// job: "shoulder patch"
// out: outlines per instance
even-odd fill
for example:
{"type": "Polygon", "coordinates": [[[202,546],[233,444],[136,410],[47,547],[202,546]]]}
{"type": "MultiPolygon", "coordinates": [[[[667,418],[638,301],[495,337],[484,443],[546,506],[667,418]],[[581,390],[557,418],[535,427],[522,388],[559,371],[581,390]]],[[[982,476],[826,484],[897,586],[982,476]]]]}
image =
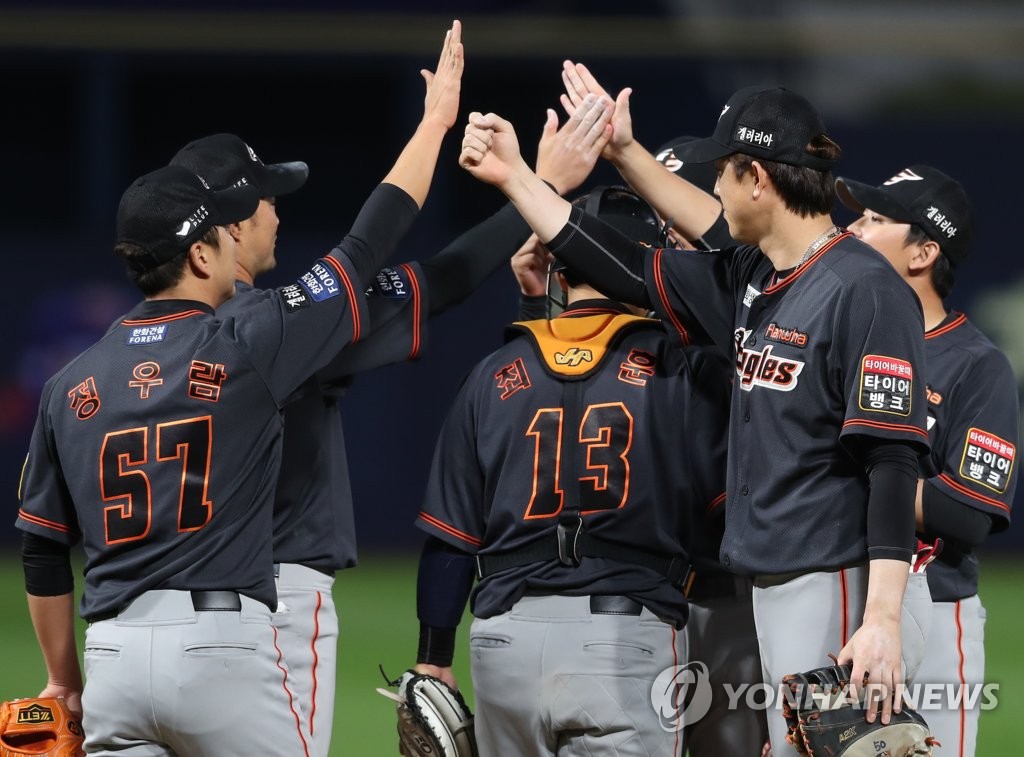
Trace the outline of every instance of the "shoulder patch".
{"type": "Polygon", "coordinates": [[[322,260],[316,262],[310,271],[299,278],[298,282],[314,301],[322,301],[337,296],[341,290],[339,283],[334,272],[322,260]]]}
{"type": "Polygon", "coordinates": [[[1016,452],[1014,444],[978,428],[970,428],[966,435],[959,474],[964,480],[977,483],[1000,494],[1005,492],[1011,476],[1016,452]]]}
{"type": "Polygon", "coordinates": [[[859,405],[862,410],[894,414],[906,417],[910,415],[913,380],[913,367],[908,361],[897,358],[875,355],[867,355],[862,359],[859,405]]]}
{"type": "Polygon", "coordinates": [[[293,284],[282,287],[278,290],[282,297],[288,312],[294,312],[309,307],[311,303],[304,291],[298,284],[293,284]]]}
{"type": "Polygon", "coordinates": [[[155,324],[157,325],[139,326],[131,327],[126,341],[126,345],[134,345],[145,344],[163,341],[167,332],[168,324],[155,324]]]}
{"type": "Polygon", "coordinates": [[[366,291],[366,296],[376,296],[388,298],[408,298],[411,294],[411,288],[407,273],[401,268],[386,267],[379,270],[376,275],[373,283],[366,291]]]}

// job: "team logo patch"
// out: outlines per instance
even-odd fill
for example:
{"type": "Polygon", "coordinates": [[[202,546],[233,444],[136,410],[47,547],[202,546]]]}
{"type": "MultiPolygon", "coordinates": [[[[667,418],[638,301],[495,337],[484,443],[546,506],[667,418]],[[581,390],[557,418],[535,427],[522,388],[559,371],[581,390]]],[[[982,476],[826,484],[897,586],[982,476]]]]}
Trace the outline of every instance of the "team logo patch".
{"type": "Polygon", "coordinates": [[[383,268],[377,272],[374,283],[366,290],[366,296],[379,296],[389,298],[409,298],[411,288],[404,270],[392,268],[383,268]]]}
{"type": "Polygon", "coordinates": [[[302,288],[296,284],[292,284],[278,289],[289,312],[294,312],[309,307],[311,303],[309,299],[302,288]]]}
{"type": "Polygon", "coordinates": [[[994,435],[977,428],[970,428],[966,436],[960,471],[961,478],[977,483],[999,493],[1005,493],[1010,477],[1015,459],[1015,445],[994,435]]]}
{"type": "Polygon", "coordinates": [[[911,396],[913,384],[913,369],[909,362],[901,359],[875,355],[868,355],[863,358],[862,365],[859,404],[862,410],[891,413],[902,416],[909,416],[911,411],[911,396]]]}
{"type": "Polygon", "coordinates": [[[593,362],[593,355],[592,350],[573,347],[563,352],[554,352],[554,360],[556,365],[562,365],[574,367],[579,365],[583,362],[593,362]]]}
{"type": "Polygon", "coordinates": [[[638,386],[646,386],[648,378],[655,374],[656,366],[656,359],[654,355],[634,347],[630,352],[625,361],[620,364],[618,379],[626,383],[638,386]]]}
{"type": "Polygon", "coordinates": [[[531,383],[522,358],[517,358],[514,362],[502,368],[495,375],[497,387],[501,392],[500,400],[505,400],[513,394],[521,390],[528,389],[531,383]]]}
{"type": "Polygon", "coordinates": [[[163,341],[167,332],[168,324],[160,324],[156,325],[143,326],[131,328],[126,342],[127,345],[134,345],[154,343],[163,341]]]}
{"type": "Polygon", "coordinates": [[[87,420],[94,416],[101,406],[101,402],[95,382],[93,377],[89,377],[69,391],[67,395],[70,400],[70,408],[76,413],[76,417],[80,420],[87,420]]]}
{"type": "Polygon", "coordinates": [[[769,340],[802,348],[806,346],[808,342],[808,335],[805,333],[793,328],[787,328],[781,327],[773,322],[768,325],[764,333],[765,338],[769,340]]]}
{"type": "Polygon", "coordinates": [[[756,351],[743,346],[751,332],[746,329],[737,329],[735,333],[736,359],[736,369],[740,382],[740,388],[745,391],[751,391],[753,387],[758,386],[778,391],[787,392],[791,391],[797,386],[798,378],[804,367],[804,362],[781,357],[774,355],[772,345],[765,346],[761,351],[756,351]]]}
{"type": "Polygon", "coordinates": [[[55,722],[55,718],[51,708],[38,704],[33,704],[18,711],[17,720],[18,724],[28,724],[51,723],[55,722]]]}
{"type": "Polygon", "coordinates": [[[319,302],[337,296],[341,290],[333,270],[325,262],[319,261],[313,267],[311,271],[303,275],[298,282],[306,291],[313,300],[319,302]]]}
{"type": "Polygon", "coordinates": [[[656,156],[656,160],[664,165],[666,169],[674,173],[679,171],[679,169],[685,164],[675,154],[671,148],[661,152],[656,156]]]}

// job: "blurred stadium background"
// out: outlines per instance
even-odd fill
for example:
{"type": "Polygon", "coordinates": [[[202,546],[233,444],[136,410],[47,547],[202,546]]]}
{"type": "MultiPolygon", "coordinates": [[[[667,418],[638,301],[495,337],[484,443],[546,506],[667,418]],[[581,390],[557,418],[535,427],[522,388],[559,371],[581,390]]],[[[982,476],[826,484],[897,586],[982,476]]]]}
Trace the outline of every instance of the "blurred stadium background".
{"type": "MultiPolygon", "coordinates": [[[[742,85],[773,81],[796,89],[818,104],[845,155],[837,173],[877,183],[911,162],[930,162],[960,179],[975,203],[977,237],[949,303],[971,315],[1008,354],[1024,379],[1024,266],[1014,224],[1021,211],[1024,128],[1024,5],[1018,0],[778,0],[769,4],[750,0],[532,0],[336,0],[35,2],[0,3],[0,137],[6,189],[0,208],[0,248],[9,283],[0,318],[9,356],[0,366],[0,488],[11,507],[0,521],[0,553],[7,552],[0,605],[7,610],[1,656],[25,670],[0,682],[0,697],[35,693],[43,678],[15,567],[15,491],[40,389],[45,379],[92,341],[137,298],[111,253],[117,200],[132,178],[163,164],[189,139],[219,130],[239,133],[268,162],[302,159],[312,167],[307,187],[279,203],[278,267],[266,282],[285,283],[344,234],[363,198],[383,176],[418,121],[423,93],[418,69],[433,66],[444,30],[454,17],[463,19],[467,61],[462,112],[494,110],[516,123],[525,152],[531,155],[548,107],[558,107],[560,61],[567,57],[587,63],[609,89],[632,86],[635,133],[650,148],[682,133],[708,134],[727,95],[742,85]]],[[[371,671],[341,690],[339,732],[388,711],[385,700],[368,705],[380,661],[392,676],[410,661],[415,637],[412,557],[421,539],[413,524],[438,428],[464,371],[501,342],[501,325],[515,317],[517,299],[512,275],[502,270],[465,304],[432,323],[427,356],[416,364],[386,368],[357,380],[344,407],[363,566],[339,577],[343,663],[357,660],[371,671]],[[353,717],[351,708],[366,706],[373,715],[353,717]],[[365,654],[360,644],[372,637],[377,645],[365,654]]],[[[1016,753],[1010,745],[1024,681],[1015,633],[1022,616],[1015,594],[1024,573],[1017,561],[1024,531],[1015,527],[986,545],[982,598],[989,607],[990,679],[1016,681],[982,725],[982,754],[1016,753]]],[[[459,136],[447,140],[429,202],[395,260],[424,258],[501,204],[497,191],[479,186],[456,165],[459,136]]],[[[386,716],[372,740],[339,742],[336,754],[385,754],[393,752],[386,716]]],[[[613,169],[600,164],[595,183],[617,182],[613,169]]]]}

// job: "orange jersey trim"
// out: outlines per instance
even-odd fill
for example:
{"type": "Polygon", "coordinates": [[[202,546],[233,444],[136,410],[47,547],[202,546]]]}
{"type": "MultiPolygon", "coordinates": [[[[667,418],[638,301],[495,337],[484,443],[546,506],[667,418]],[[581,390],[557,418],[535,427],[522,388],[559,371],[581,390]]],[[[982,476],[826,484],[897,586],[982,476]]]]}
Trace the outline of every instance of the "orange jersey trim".
{"type": "Polygon", "coordinates": [[[706,508],[705,513],[709,514],[716,508],[722,504],[726,499],[726,492],[722,492],[710,502],[706,508]]]}
{"type": "MultiPolygon", "coordinates": [[[[965,658],[963,650],[963,631],[961,617],[961,600],[955,601],[955,622],[957,634],[958,676],[961,687],[966,687],[964,671],[965,658]]],[[[959,717],[959,732],[958,757],[963,757],[964,749],[965,735],[966,703],[965,698],[961,697],[959,717]]]]}
{"type": "Polygon", "coordinates": [[[844,648],[848,642],[849,621],[848,610],[848,603],[849,599],[847,581],[846,570],[842,568],[839,572],[839,577],[841,597],[841,607],[840,626],[841,632],[840,649],[844,648]]]}
{"type": "Polygon", "coordinates": [[[353,332],[352,343],[358,342],[361,336],[361,319],[355,290],[351,281],[347,273],[339,262],[329,255],[323,258],[330,266],[334,268],[345,287],[353,320],[353,332]]]}
{"type": "Polygon", "coordinates": [[[892,424],[874,421],[856,419],[847,421],[843,424],[843,428],[858,426],[865,426],[873,428],[907,432],[913,433],[927,440],[928,436],[927,432],[923,430],[913,426],[902,424],[892,424]]]}
{"type": "Polygon", "coordinates": [[[690,345],[690,338],[688,332],[681,322],[676,314],[669,305],[662,272],[661,262],[664,249],[657,249],[654,253],[654,271],[656,288],[664,310],[668,315],[669,319],[679,334],[684,345],[690,345]]]}
{"type": "Polygon", "coordinates": [[[317,596],[316,605],[313,615],[313,633],[310,646],[312,657],[312,684],[311,701],[309,705],[310,711],[308,727],[309,727],[310,737],[314,736],[314,724],[317,705],[319,657],[316,647],[320,634],[320,625],[319,616],[323,601],[323,596],[322,592],[317,591],[317,596]]]}
{"type": "Polygon", "coordinates": [[[420,313],[421,293],[419,283],[414,271],[410,265],[402,263],[399,267],[407,273],[409,277],[412,289],[413,305],[414,312],[413,317],[413,327],[412,346],[407,359],[411,360],[418,357],[421,349],[421,317],[420,313]]]}
{"type": "Polygon", "coordinates": [[[480,547],[482,544],[482,540],[465,533],[441,521],[426,513],[421,511],[419,514],[419,518],[438,529],[470,544],[475,547],[480,547]]]}
{"type": "Polygon", "coordinates": [[[927,340],[932,339],[947,333],[957,328],[967,321],[966,315],[960,314],[959,316],[949,323],[932,331],[926,331],[924,338],[927,340]]]}
{"type": "Polygon", "coordinates": [[[784,279],[773,284],[765,288],[763,295],[772,294],[791,284],[805,274],[807,270],[840,241],[852,236],[850,232],[845,231],[828,242],[815,254],[802,264],[798,266],[796,270],[784,279]]]}
{"type": "Polygon", "coordinates": [[[36,516],[30,514],[23,509],[19,507],[19,516],[26,521],[38,525],[63,533],[71,534],[71,528],[66,525],[52,521],[36,516]]]}
{"type": "Polygon", "coordinates": [[[999,501],[975,492],[962,484],[947,474],[943,473],[937,477],[949,486],[959,492],[975,499],[1003,510],[1009,513],[1010,507],[999,501]]]}
{"type": "Polygon", "coordinates": [[[122,325],[126,326],[149,325],[169,322],[199,315],[204,315],[206,311],[198,310],[188,310],[180,313],[146,319],[137,319],[123,320],[122,325]]]}

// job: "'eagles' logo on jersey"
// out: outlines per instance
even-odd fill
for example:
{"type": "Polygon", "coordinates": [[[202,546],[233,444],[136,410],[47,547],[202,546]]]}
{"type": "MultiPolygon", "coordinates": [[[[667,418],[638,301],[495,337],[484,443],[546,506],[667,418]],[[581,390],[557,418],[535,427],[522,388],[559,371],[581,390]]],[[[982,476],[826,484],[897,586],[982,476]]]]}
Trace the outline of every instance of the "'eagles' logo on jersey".
{"type": "Polygon", "coordinates": [[[576,347],[572,347],[564,352],[558,352],[554,353],[554,360],[557,365],[577,366],[582,362],[592,362],[593,358],[592,350],[586,349],[580,349],[576,347]]]}
{"type": "Polygon", "coordinates": [[[736,369],[740,382],[740,388],[745,391],[750,391],[755,385],[778,391],[789,392],[795,388],[805,363],[800,361],[779,357],[773,354],[773,345],[767,345],[760,352],[749,349],[743,346],[752,331],[740,328],[734,334],[736,353],[736,369]]]}

